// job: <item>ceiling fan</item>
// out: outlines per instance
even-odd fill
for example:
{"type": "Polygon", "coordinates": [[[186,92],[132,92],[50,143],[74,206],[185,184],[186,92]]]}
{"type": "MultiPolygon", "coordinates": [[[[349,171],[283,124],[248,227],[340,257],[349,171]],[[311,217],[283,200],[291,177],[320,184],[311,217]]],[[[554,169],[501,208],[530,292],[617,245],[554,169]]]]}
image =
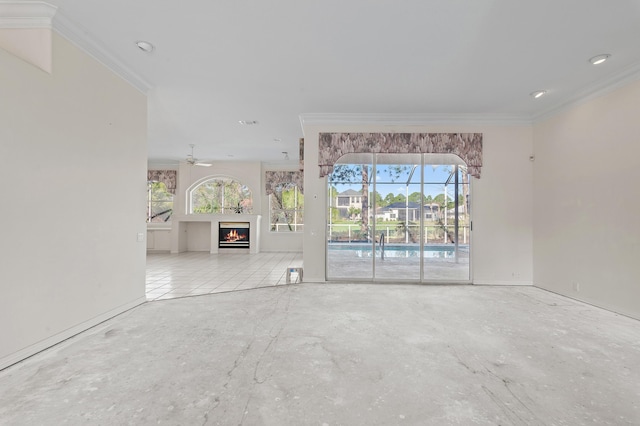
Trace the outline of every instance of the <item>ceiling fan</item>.
{"type": "Polygon", "coordinates": [[[201,162],[196,158],[194,156],[194,148],[195,144],[190,144],[191,149],[191,153],[187,156],[186,161],[189,165],[196,166],[209,167],[213,165],[211,163],[201,162]]]}

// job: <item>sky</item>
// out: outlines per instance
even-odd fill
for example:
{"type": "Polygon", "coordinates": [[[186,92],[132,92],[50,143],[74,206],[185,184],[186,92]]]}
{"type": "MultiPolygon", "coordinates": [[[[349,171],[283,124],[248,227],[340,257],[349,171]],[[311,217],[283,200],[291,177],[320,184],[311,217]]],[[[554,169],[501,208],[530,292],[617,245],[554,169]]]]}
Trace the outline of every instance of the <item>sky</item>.
{"type": "MultiPolygon", "coordinates": [[[[399,174],[393,172],[389,173],[389,167],[384,165],[377,165],[377,181],[376,190],[383,198],[390,193],[407,195],[407,188],[406,183],[412,170],[410,166],[403,166],[399,174]]],[[[425,183],[424,190],[426,196],[430,195],[433,197],[444,192],[444,184],[449,176],[453,166],[429,165],[424,166],[424,179],[425,183]]],[[[413,173],[408,189],[409,195],[415,192],[420,192],[420,177],[421,179],[420,167],[417,167],[413,173]]],[[[350,184],[339,184],[335,185],[340,193],[350,188],[359,192],[362,188],[362,184],[355,178],[356,182],[350,184]]],[[[447,191],[450,198],[453,198],[454,190],[454,184],[449,184],[447,191]]],[[[373,184],[368,190],[373,191],[373,184]]]]}

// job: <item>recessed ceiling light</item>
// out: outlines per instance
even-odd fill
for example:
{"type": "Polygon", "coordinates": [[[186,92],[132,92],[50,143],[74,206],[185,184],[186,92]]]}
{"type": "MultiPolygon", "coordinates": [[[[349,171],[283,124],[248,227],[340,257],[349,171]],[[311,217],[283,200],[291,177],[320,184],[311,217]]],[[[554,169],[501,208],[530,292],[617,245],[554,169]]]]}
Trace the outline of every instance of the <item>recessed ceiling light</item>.
{"type": "Polygon", "coordinates": [[[545,90],[539,90],[531,93],[529,94],[535,99],[537,99],[545,95],[548,92],[545,90]]]}
{"type": "Polygon", "coordinates": [[[239,120],[239,123],[243,125],[254,125],[258,124],[258,121],[254,120],[239,120]]]}
{"type": "Polygon", "coordinates": [[[279,142],[283,141],[279,138],[274,138],[273,141],[277,143],[281,143],[279,142]]]}
{"type": "Polygon", "coordinates": [[[147,53],[151,53],[154,49],[154,45],[146,41],[137,41],[136,44],[138,48],[147,53]]]}
{"type": "Polygon", "coordinates": [[[589,63],[590,63],[593,65],[598,65],[603,63],[612,55],[608,54],[600,54],[589,59],[589,63]]]}

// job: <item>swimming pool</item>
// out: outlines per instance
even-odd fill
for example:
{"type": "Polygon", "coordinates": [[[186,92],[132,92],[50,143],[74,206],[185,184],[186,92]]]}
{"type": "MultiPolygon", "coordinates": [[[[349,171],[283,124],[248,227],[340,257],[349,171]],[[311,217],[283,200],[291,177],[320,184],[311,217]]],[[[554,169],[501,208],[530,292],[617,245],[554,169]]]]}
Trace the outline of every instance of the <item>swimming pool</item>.
{"type": "MultiPolygon", "coordinates": [[[[328,248],[330,254],[336,254],[347,257],[372,257],[372,245],[369,243],[329,243],[328,248]]],[[[387,244],[384,248],[384,254],[385,258],[408,258],[420,256],[420,247],[416,244],[387,244]]],[[[423,258],[443,259],[455,258],[455,246],[450,244],[430,244],[423,247],[423,258]]],[[[459,245],[459,255],[467,257],[469,250],[469,245],[459,245]]],[[[382,253],[380,245],[376,244],[375,257],[381,257],[382,253]]]]}

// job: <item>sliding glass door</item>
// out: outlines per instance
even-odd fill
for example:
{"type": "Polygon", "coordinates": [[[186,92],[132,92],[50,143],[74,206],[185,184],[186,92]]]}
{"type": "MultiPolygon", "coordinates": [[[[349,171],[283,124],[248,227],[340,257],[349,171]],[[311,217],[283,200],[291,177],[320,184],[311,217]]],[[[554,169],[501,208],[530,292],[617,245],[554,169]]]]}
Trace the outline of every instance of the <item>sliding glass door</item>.
{"type": "Polygon", "coordinates": [[[465,165],[431,164],[425,164],[423,168],[423,193],[425,197],[423,209],[423,227],[422,232],[424,245],[423,258],[423,281],[467,282],[470,280],[469,260],[470,236],[469,191],[469,181],[465,165]]]}
{"type": "Polygon", "coordinates": [[[376,201],[374,218],[373,222],[378,244],[378,249],[375,264],[375,278],[386,280],[420,280],[420,265],[421,179],[420,154],[388,154],[377,157],[376,168],[374,197],[376,201]]]}
{"type": "Polygon", "coordinates": [[[372,237],[374,232],[370,223],[372,204],[369,196],[374,174],[373,154],[349,154],[349,161],[336,165],[329,181],[328,189],[327,236],[328,241],[327,262],[328,270],[326,275],[332,279],[340,279],[349,276],[354,280],[362,280],[369,281],[374,278],[375,241],[372,237]]]}
{"type": "Polygon", "coordinates": [[[470,282],[469,256],[470,238],[469,181],[465,166],[457,156],[438,154],[350,154],[343,157],[328,180],[327,279],[357,281],[470,282]]]}

